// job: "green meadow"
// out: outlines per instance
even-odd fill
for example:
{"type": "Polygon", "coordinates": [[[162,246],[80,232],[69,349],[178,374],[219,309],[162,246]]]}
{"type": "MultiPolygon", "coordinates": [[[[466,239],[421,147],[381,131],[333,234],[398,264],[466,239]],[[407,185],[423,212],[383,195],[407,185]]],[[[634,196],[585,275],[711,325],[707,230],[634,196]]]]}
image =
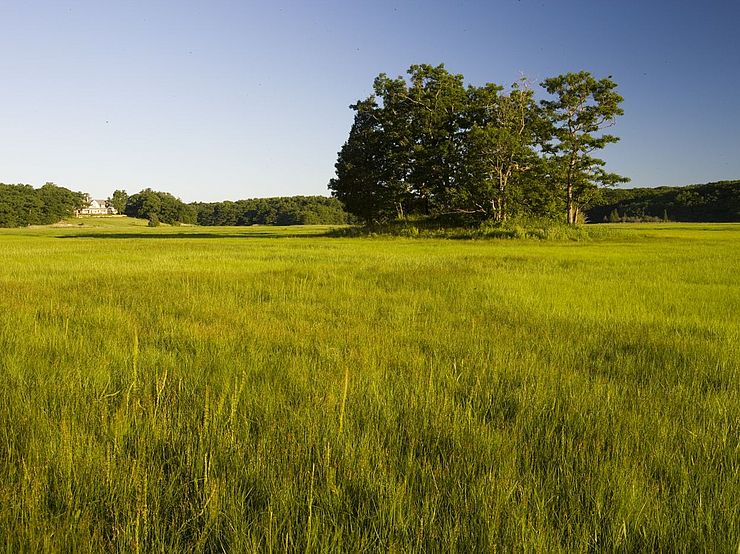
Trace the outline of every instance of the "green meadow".
{"type": "Polygon", "coordinates": [[[0,231],[0,543],[6,552],[681,552],[739,552],[740,529],[740,225],[602,225],[592,239],[578,240],[456,240],[391,237],[331,237],[320,227],[146,227],[146,222],[112,218],[72,220],[66,225],[0,231]]]}

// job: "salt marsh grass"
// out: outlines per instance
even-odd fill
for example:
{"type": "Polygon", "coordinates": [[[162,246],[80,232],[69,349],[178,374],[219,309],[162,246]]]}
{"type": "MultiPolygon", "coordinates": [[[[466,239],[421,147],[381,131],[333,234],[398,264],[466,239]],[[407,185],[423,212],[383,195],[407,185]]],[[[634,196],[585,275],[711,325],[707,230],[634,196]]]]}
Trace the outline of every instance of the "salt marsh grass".
{"type": "Polygon", "coordinates": [[[7,552],[197,552],[362,551],[421,552],[738,551],[740,533],[740,225],[619,225],[596,240],[566,241],[323,237],[321,228],[148,228],[121,218],[64,227],[1,231],[0,241],[0,541],[7,552]]]}

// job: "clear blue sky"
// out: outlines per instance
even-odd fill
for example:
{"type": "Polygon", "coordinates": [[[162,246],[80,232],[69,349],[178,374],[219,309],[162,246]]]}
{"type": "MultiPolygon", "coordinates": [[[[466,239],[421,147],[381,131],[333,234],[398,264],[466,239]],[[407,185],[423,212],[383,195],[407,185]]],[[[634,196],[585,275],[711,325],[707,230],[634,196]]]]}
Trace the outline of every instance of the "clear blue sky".
{"type": "Polygon", "coordinates": [[[146,187],[172,192],[187,202],[302,194],[326,194],[337,152],[348,135],[352,119],[348,105],[370,93],[372,80],[380,72],[399,76],[413,63],[445,64],[450,71],[464,74],[468,83],[511,83],[522,73],[536,82],[567,71],[589,70],[598,77],[612,75],[625,99],[625,114],[612,131],[623,139],[603,152],[609,169],[631,177],[633,186],[653,186],[740,178],[740,3],[736,1],[565,0],[437,1],[231,1],[0,1],[0,182],[40,185],[48,181],[106,198],[117,187],[132,193],[146,187]]]}

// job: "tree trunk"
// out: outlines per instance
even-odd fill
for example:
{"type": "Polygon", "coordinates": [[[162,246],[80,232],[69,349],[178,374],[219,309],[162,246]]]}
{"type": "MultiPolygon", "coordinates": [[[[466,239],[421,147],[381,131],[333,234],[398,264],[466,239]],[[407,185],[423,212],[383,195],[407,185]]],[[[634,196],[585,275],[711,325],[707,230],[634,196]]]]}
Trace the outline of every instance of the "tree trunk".
{"type": "Polygon", "coordinates": [[[505,179],[500,183],[499,190],[499,221],[503,223],[507,220],[507,215],[506,208],[507,210],[506,201],[505,191],[506,185],[506,181],[505,179]]]}
{"type": "Polygon", "coordinates": [[[576,209],[573,200],[573,185],[569,182],[567,186],[567,220],[568,224],[573,225],[576,223],[576,209]]]}
{"type": "Polygon", "coordinates": [[[573,192],[573,177],[575,165],[575,152],[572,152],[569,160],[567,176],[567,221],[569,225],[576,225],[576,207],[574,203],[573,192]]]}

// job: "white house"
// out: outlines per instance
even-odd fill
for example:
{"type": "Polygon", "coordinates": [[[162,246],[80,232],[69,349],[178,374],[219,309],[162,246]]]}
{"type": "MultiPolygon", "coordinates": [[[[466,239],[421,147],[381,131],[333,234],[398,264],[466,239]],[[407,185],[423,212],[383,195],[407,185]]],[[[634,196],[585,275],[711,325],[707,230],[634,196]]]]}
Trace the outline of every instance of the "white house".
{"type": "Polygon", "coordinates": [[[87,207],[78,210],[77,215],[108,215],[117,214],[117,210],[111,206],[108,205],[106,200],[96,199],[90,199],[87,207]]]}

